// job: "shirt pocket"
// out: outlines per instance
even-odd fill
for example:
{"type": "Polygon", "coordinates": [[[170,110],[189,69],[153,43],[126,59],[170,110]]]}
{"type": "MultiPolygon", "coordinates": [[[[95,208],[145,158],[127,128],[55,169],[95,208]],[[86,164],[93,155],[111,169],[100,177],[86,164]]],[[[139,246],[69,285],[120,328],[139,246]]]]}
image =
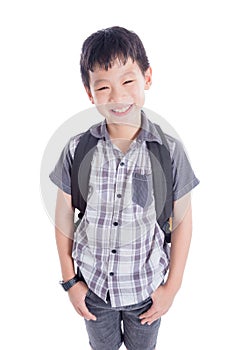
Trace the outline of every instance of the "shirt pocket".
{"type": "Polygon", "coordinates": [[[132,178],[132,199],[134,203],[144,208],[148,206],[152,203],[153,199],[152,192],[152,176],[151,174],[147,174],[133,173],[132,178]]]}

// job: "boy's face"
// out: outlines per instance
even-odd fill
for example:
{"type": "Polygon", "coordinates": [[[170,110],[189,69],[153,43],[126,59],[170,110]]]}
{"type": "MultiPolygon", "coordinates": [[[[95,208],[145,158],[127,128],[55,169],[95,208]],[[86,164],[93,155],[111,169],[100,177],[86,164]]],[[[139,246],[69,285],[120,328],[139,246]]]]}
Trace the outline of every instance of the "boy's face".
{"type": "Polygon", "coordinates": [[[150,67],[143,75],[137,63],[132,61],[132,59],[128,59],[125,65],[120,61],[116,60],[110,69],[106,70],[97,66],[92,73],[90,70],[90,89],[85,88],[92,103],[95,104],[101,114],[110,121],[123,121],[127,119],[129,115],[139,115],[140,110],[144,104],[145,98],[144,90],[148,90],[152,81],[152,72],[150,67]]]}

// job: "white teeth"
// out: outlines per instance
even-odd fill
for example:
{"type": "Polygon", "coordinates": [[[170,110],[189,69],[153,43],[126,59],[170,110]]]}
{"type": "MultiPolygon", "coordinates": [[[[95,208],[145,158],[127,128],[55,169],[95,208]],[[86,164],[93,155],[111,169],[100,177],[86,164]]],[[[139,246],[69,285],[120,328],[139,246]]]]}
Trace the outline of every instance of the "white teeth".
{"type": "Polygon", "coordinates": [[[112,108],[113,112],[119,113],[123,113],[126,112],[129,108],[131,106],[126,106],[128,107],[124,107],[120,109],[113,109],[112,108]]]}

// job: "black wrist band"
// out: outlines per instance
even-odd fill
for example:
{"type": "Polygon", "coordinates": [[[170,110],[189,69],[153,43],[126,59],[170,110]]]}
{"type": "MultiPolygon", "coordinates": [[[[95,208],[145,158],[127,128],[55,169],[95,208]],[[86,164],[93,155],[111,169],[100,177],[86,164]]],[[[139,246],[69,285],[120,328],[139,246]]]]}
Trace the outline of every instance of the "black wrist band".
{"type": "Polygon", "coordinates": [[[62,286],[65,291],[67,291],[79,281],[80,281],[80,279],[78,275],[75,275],[73,278],[67,281],[66,282],[62,281],[59,282],[61,286],[62,286]]]}

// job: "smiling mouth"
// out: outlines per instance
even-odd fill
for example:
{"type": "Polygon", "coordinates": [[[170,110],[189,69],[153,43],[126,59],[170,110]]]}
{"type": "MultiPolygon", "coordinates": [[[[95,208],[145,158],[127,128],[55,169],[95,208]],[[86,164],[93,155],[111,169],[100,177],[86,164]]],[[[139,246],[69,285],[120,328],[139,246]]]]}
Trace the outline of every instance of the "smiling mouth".
{"type": "Polygon", "coordinates": [[[119,116],[123,116],[127,114],[131,109],[133,105],[133,104],[129,105],[116,108],[112,108],[111,111],[114,115],[119,116]]]}

